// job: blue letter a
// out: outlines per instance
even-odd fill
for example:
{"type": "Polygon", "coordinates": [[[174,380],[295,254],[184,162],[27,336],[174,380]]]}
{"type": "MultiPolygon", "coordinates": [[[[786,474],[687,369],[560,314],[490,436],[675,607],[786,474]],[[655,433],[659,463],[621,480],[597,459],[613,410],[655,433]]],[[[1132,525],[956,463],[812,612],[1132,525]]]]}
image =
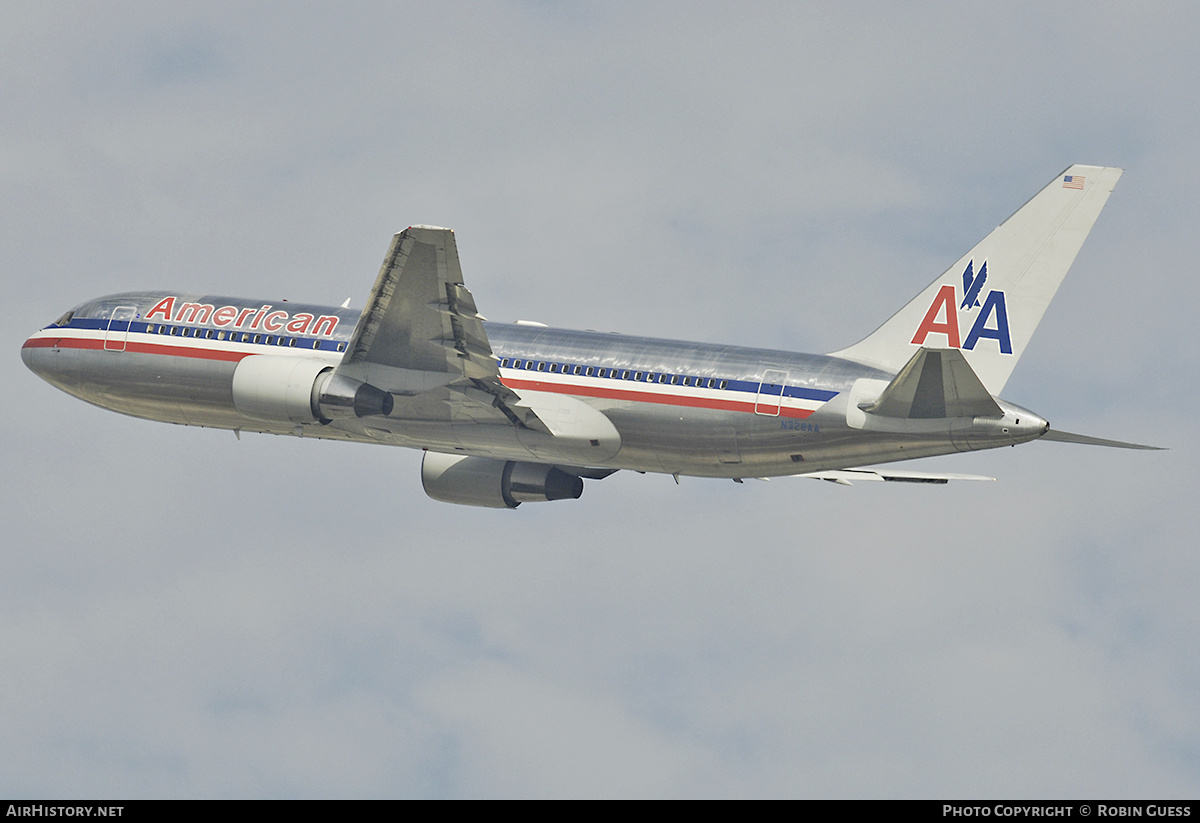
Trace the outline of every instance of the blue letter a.
{"type": "Polygon", "coordinates": [[[1012,348],[1005,300],[1003,291],[992,290],[988,294],[977,318],[963,344],[964,349],[973,350],[979,338],[984,337],[998,340],[1000,352],[1004,354],[1012,354],[1012,348]],[[994,312],[996,319],[996,327],[987,329],[986,324],[994,312]]]}

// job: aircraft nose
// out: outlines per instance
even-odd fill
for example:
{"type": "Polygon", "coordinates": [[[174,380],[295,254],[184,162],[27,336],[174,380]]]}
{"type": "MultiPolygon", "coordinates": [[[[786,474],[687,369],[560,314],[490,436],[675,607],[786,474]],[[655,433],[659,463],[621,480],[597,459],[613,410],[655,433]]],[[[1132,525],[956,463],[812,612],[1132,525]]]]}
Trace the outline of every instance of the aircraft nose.
{"type": "Polygon", "coordinates": [[[54,350],[48,346],[48,340],[40,334],[35,334],[26,340],[21,349],[22,360],[29,369],[43,379],[57,385],[56,379],[63,366],[61,359],[54,356],[54,350]]]}
{"type": "Polygon", "coordinates": [[[38,351],[34,347],[36,339],[34,336],[25,341],[21,350],[21,357],[26,366],[32,371],[39,373],[36,364],[35,352],[38,351]]]}

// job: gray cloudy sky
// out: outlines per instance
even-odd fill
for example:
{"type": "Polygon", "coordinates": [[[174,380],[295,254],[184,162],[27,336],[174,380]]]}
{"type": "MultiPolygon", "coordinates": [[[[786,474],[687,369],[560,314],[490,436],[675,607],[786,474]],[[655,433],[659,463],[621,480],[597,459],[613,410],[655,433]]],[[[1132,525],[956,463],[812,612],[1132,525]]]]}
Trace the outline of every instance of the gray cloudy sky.
{"type": "Polygon", "coordinates": [[[1200,13],[1192,4],[1061,3],[1055,4],[229,3],[5,3],[0,10],[0,272],[8,305],[0,363],[12,422],[4,428],[0,605],[0,796],[20,796],[1191,796],[1200,795],[1200,554],[1196,547],[1198,361],[1194,333],[1200,83],[1194,53],[1200,13]],[[393,232],[415,222],[454,226],[467,282],[489,318],[813,351],[837,350],[867,333],[1071,162],[1122,165],[1127,171],[1004,394],[1068,430],[1169,445],[1171,452],[1141,453],[1047,444],[929,461],[925,468],[996,475],[998,482],[937,488],[826,484],[796,479],[744,484],[623,473],[588,488],[582,501],[496,512],[446,506],[422,495],[415,452],[166,426],[91,408],[39,381],[18,360],[22,339],[80,301],[111,292],[156,287],[362,306],[393,232]]]}

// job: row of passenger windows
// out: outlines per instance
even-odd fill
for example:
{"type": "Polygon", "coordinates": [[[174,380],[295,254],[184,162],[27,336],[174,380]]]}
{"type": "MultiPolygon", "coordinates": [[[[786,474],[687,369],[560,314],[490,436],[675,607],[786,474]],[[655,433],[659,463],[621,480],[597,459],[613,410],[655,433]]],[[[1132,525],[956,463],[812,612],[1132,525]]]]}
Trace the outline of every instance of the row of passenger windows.
{"type": "MultiPolygon", "coordinates": [[[[294,347],[303,346],[315,349],[321,348],[321,340],[289,337],[277,335],[209,329],[147,324],[146,333],[206,339],[226,340],[236,342],[294,347]]],[[[345,351],[346,342],[337,342],[336,351],[345,351]]]]}
{"type": "Polygon", "coordinates": [[[728,387],[728,381],[723,379],[696,377],[685,375],[617,369],[540,361],[504,358],[500,363],[500,367],[563,374],[636,381],[640,382],[724,389],[728,387]]]}

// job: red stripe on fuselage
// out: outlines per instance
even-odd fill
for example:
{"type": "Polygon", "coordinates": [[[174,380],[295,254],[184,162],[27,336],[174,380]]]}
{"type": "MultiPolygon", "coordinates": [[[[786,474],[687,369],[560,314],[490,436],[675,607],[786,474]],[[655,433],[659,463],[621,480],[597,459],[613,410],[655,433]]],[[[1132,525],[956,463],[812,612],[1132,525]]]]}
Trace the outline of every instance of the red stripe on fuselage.
{"type": "MultiPolygon", "coordinates": [[[[510,388],[551,392],[571,395],[690,407],[742,412],[754,412],[756,403],[750,402],[657,393],[586,385],[553,383],[540,381],[506,378],[501,381],[510,388]]],[[[813,414],[812,410],[788,407],[780,405],[779,416],[804,419],[813,414]]],[[[777,415],[762,415],[772,417],[777,415]]]]}
{"type": "MultiPolygon", "coordinates": [[[[237,362],[253,353],[222,350],[142,343],[127,340],[124,349],[112,349],[115,353],[120,351],[163,355],[232,362],[237,362]]],[[[105,339],[62,337],[37,337],[26,340],[22,348],[61,348],[91,350],[104,350],[105,339]]]]}

